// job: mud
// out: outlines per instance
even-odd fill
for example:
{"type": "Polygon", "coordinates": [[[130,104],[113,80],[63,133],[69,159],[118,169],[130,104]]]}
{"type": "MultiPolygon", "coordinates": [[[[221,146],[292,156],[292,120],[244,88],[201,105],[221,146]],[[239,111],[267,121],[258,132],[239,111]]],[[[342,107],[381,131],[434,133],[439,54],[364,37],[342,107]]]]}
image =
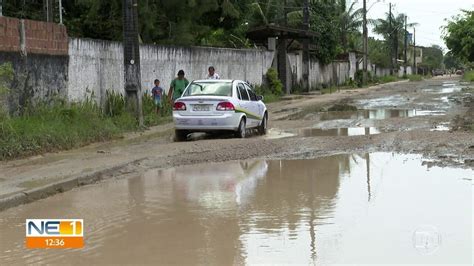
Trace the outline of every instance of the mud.
{"type": "Polygon", "coordinates": [[[165,169],[150,169],[141,173],[130,173],[127,178],[118,178],[78,189],[0,213],[0,261],[6,265],[17,264],[138,264],[190,265],[295,264],[315,264],[350,263],[373,264],[436,263],[445,264],[470,263],[472,248],[471,236],[472,214],[471,198],[473,170],[435,167],[428,164],[431,160],[419,155],[408,155],[389,153],[360,153],[299,160],[248,160],[165,169]],[[65,218],[84,218],[85,248],[77,250],[28,250],[24,248],[25,218],[60,217],[65,218]]]}

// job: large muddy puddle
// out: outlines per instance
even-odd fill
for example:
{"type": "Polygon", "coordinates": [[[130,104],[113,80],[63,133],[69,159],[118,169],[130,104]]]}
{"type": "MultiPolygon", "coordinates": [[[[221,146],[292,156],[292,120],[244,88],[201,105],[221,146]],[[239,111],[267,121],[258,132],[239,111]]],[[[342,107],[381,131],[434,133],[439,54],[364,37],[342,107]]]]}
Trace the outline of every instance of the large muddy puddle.
{"type": "Polygon", "coordinates": [[[342,263],[367,264],[438,263],[448,265],[459,263],[472,264],[472,179],[474,171],[469,169],[426,167],[422,156],[385,153],[339,155],[322,158],[302,160],[260,160],[198,165],[164,170],[151,169],[144,174],[124,179],[116,179],[77,189],[0,213],[0,260],[2,265],[33,263],[84,264],[136,264],[140,263],[188,265],[274,264],[321,264],[342,263]],[[28,250],[24,248],[25,222],[26,218],[84,218],[85,248],[77,250],[28,250]]]}

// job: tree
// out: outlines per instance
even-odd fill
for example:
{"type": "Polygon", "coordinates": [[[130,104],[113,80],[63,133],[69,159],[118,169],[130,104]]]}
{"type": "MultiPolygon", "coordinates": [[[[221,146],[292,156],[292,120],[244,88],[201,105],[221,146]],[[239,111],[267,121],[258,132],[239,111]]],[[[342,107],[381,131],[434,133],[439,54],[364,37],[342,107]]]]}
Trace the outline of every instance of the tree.
{"type": "Polygon", "coordinates": [[[347,52],[352,49],[353,51],[357,45],[357,36],[360,35],[360,29],[363,23],[362,19],[363,15],[363,10],[359,8],[360,9],[355,9],[356,2],[353,2],[347,9],[345,0],[341,0],[338,2],[339,6],[338,27],[340,38],[341,45],[344,52],[347,52]]]}
{"type": "Polygon", "coordinates": [[[41,20],[44,18],[43,11],[43,0],[27,0],[17,1],[7,0],[3,0],[3,6],[2,10],[3,16],[15,17],[20,18],[37,20],[41,20]]]}
{"type": "MultiPolygon", "coordinates": [[[[389,49],[389,54],[392,54],[391,58],[396,59],[401,58],[403,54],[404,40],[408,33],[404,30],[405,24],[405,14],[400,14],[396,15],[392,13],[390,18],[390,14],[386,13],[386,18],[382,19],[370,20],[370,23],[374,25],[373,31],[378,34],[382,35],[386,41],[389,49]]],[[[411,27],[418,25],[417,23],[410,23],[406,26],[411,27]]]]}
{"type": "Polygon", "coordinates": [[[438,69],[441,68],[443,61],[443,52],[441,47],[437,45],[433,45],[432,47],[427,47],[423,48],[423,54],[422,63],[418,66],[426,68],[430,71],[434,69],[438,69]]]}
{"type": "Polygon", "coordinates": [[[450,52],[449,52],[445,54],[443,61],[446,68],[447,69],[458,69],[462,67],[462,65],[458,58],[457,58],[450,52]]]}
{"type": "Polygon", "coordinates": [[[385,42],[381,40],[377,40],[372,37],[371,36],[368,40],[368,55],[369,59],[372,64],[376,64],[378,67],[387,68],[391,66],[390,55],[390,49],[386,42],[385,42]]]}
{"type": "Polygon", "coordinates": [[[339,16],[341,12],[335,0],[318,0],[310,2],[310,29],[317,33],[317,37],[312,38],[311,42],[316,48],[314,52],[315,56],[324,64],[327,64],[333,60],[336,56],[342,52],[342,49],[340,45],[340,36],[337,30],[339,23],[339,16]]]}
{"type": "Polygon", "coordinates": [[[460,59],[465,62],[474,62],[474,11],[463,10],[461,14],[457,16],[452,18],[444,28],[445,33],[444,38],[446,45],[450,51],[452,55],[460,59]]]}

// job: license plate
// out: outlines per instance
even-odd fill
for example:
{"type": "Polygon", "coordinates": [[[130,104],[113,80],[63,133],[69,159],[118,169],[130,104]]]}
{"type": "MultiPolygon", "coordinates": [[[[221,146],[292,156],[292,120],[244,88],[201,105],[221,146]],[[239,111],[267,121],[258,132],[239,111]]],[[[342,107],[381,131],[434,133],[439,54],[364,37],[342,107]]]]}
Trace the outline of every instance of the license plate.
{"type": "Polygon", "coordinates": [[[210,109],[210,105],[194,105],[193,107],[193,111],[209,111],[210,109]]]}

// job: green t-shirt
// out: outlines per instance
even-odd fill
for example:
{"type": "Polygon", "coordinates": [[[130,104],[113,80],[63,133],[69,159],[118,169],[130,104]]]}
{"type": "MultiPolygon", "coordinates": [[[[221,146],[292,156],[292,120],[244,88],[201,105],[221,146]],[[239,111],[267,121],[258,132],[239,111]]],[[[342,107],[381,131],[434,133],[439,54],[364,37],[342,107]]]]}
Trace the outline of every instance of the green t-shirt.
{"type": "Polygon", "coordinates": [[[177,78],[171,82],[171,86],[173,89],[173,100],[175,100],[180,97],[189,83],[190,82],[186,79],[183,79],[181,80],[177,78]]]}

